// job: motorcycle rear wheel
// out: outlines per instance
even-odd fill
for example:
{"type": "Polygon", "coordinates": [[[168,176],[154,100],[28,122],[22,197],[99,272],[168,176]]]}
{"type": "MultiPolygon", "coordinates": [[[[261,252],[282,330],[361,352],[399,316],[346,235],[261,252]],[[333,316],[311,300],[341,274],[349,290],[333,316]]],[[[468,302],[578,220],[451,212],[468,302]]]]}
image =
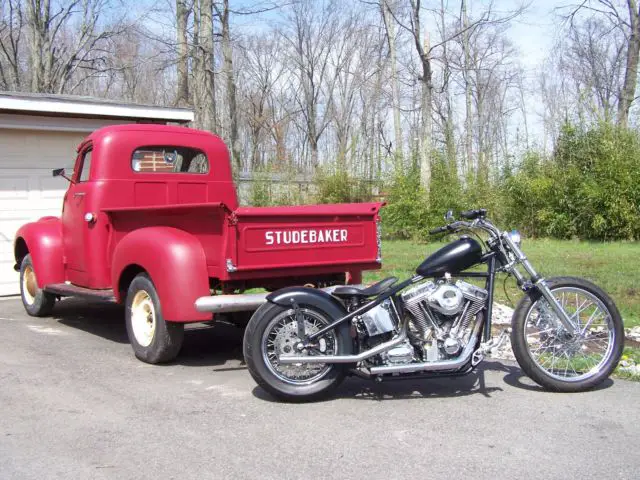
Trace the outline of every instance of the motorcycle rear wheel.
{"type": "Polygon", "coordinates": [[[534,381],[548,390],[562,392],[577,392],[592,389],[609,377],[619,362],[624,345],[624,331],[622,318],[612,299],[598,286],[584,279],[571,277],[557,277],[546,281],[553,294],[572,320],[579,323],[580,333],[571,336],[550,317],[555,315],[546,301],[539,292],[532,292],[520,301],[513,315],[511,341],[514,354],[522,370],[534,381]]]}
{"type": "MultiPolygon", "coordinates": [[[[280,365],[277,358],[283,354],[294,354],[293,346],[300,340],[297,335],[297,326],[294,309],[266,303],[255,312],[248,324],[244,334],[243,347],[244,358],[250,374],[263,389],[279,399],[290,402],[304,402],[317,400],[326,396],[341,384],[346,374],[346,366],[338,364],[304,364],[280,365]]],[[[319,338],[320,348],[305,350],[300,355],[351,354],[352,344],[347,323],[343,324],[319,338]]],[[[310,334],[331,323],[332,319],[326,312],[311,306],[300,305],[300,311],[304,319],[306,334],[310,334]]]]}

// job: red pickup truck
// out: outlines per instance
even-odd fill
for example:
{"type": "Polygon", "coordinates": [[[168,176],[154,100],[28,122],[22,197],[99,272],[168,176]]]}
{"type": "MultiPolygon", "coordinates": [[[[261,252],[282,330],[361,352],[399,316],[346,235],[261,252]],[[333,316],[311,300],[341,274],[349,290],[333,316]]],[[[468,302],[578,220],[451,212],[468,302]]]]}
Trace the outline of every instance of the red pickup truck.
{"type": "Polygon", "coordinates": [[[275,289],[286,286],[310,284],[320,288],[338,284],[361,282],[361,271],[380,268],[379,203],[260,208],[238,207],[227,148],[221,139],[211,133],[180,127],[157,125],[120,125],[96,130],[79,145],[73,173],[68,178],[61,168],[52,173],[70,180],[60,217],[46,217],[18,229],[14,245],[16,269],[20,271],[21,295],[27,313],[37,317],[51,313],[57,299],[67,296],[82,296],[124,303],[127,331],[136,356],[147,363],[171,361],[180,351],[185,323],[210,321],[214,313],[254,311],[265,298],[260,294],[243,294],[247,288],[275,289]]]}

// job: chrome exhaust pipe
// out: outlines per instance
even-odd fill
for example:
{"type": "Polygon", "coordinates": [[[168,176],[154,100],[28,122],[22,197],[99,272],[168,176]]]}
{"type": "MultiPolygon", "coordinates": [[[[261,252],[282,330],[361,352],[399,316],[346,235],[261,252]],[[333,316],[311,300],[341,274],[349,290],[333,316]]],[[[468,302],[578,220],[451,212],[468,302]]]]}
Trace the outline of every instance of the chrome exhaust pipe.
{"type": "Polygon", "coordinates": [[[357,355],[333,355],[301,356],[280,356],[278,360],[280,364],[292,364],[303,363],[307,364],[316,363],[358,363],[387,350],[405,341],[407,337],[406,324],[397,336],[390,340],[376,346],[357,355]]]}
{"type": "Polygon", "coordinates": [[[368,369],[370,375],[377,375],[399,373],[408,373],[424,371],[430,372],[450,370],[455,370],[460,368],[469,362],[475,350],[475,346],[483,321],[477,321],[469,341],[458,358],[449,360],[445,360],[434,362],[429,362],[398,365],[375,366],[368,369]]]}
{"type": "MultiPolygon", "coordinates": [[[[269,293],[263,293],[226,295],[214,295],[201,297],[196,300],[195,305],[196,310],[200,312],[223,313],[253,311],[257,310],[262,304],[264,304],[269,293]]],[[[330,293],[339,286],[332,286],[330,287],[322,288],[323,291],[330,293]]],[[[361,285],[352,285],[356,287],[361,287],[361,285]]]]}
{"type": "Polygon", "coordinates": [[[195,305],[196,310],[200,312],[222,313],[248,311],[257,310],[266,300],[267,293],[256,293],[254,294],[224,295],[217,295],[201,297],[196,300],[195,305]]]}

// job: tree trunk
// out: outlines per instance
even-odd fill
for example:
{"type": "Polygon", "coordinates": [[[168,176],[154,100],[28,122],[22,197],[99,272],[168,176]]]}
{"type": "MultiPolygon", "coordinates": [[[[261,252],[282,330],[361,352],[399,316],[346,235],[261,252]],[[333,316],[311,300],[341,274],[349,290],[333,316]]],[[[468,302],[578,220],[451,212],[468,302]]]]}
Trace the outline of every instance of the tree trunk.
{"type": "Polygon", "coordinates": [[[47,48],[46,41],[49,35],[50,15],[51,11],[50,0],[39,1],[37,0],[27,1],[27,20],[29,35],[30,50],[31,88],[31,92],[48,92],[50,89],[48,85],[47,69],[50,73],[50,69],[46,67],[50,62],[52,53],[50,48],[47,48]]]}
{"type": "Polygon", "coordinates": [[[420,8],[420,0],[411,0],[412,10],[412,21],[413,27],[412,32],[415,46],[420,58],[422,73],[419,79],[421,86],[421,121],[419,150],[420,182],[428,196],[430,192],[431,174],[432,125],[433,95],[433,86],[430,54],[429,35],[425,34],[423,46],[421,39],[420,8]]]}
{"type": "Polygon", "coordinates": [[[194,23],[194,42],[196,51],[194,65],[194,75],[197,89],[194,96],[194,104],[196,116],[196,123],[199,128],[213,132],[217,131],[215,96],[215,76],[213,58],[214,47],[213,38],[213,11],[212,0],[195,0],[194,5],[195,10],[194,23]]]}
{"type": "Polygon", "coordinates": [[[465,142],[466,158],[462,166],[462,171],[463,175],[467,174],[469,169],[473,168],[473,148],[472,95],[470,77],[471,65],[469,35],[469,24],[467,12],[466,1],[462,0],[461,6],[462,24],[463,32],[462,39],[464,54],[464,66],[463,75],[465,87],[465,105],[466,109],[465,118],[465,142]]]}
{"type": "MultiPolygon", "coordinates": [[[[457,175],[457,156],[455,140],[454,123],[453,113],[451,105],[451,97],[449,77],[451,70],[449,62],[449,54],[447,46],[447,41],[443,45],[443,67],[445,80],[445,84],[443,90],[445,107],[444,118],[445,116],[444,127],[445,148],[446,154],[447,166],[449,170],[453,175],[457,175]]],[[[441,0],[440,11],[440,26],[443,36],[446,36],[445,5],[443,0],[441,0]]]]}
{"type": "Polygon", "coordinates": [[[177,67],[178,83],[175,104],[180,107],[184,107],[189,105],[189,78],[188,63],[189,57],[187,31],[188,19],[191,12],[187,5],[186,0],[176,0],[177,39],[178,49],[178,62],[177,67]]]}
{"type": "Polygon", "coordinates": [[[640,53],[640,23],[639,19],[640,15],[636,0],[627,0],[627,4],[629,11],[630,30],[626,58],[626,67],[624,81],[618,104],[617,121],[618,125],[625,127],[628,125],[628,121],[630,108],[635,96],[637,81],[639,57],[640,53]]]}
{"type": "Polygon", "coordinates": [[[396,159],[403,163],[403,140],[400,111],[400,99],[398,78],[397,71],[395,25],[388,2],[390,0],[382,0],[380,6],[382,13],[390,55],[391,77],[391,82],[392,94],[394,127],[395,137],[395,155],[396,159]]]}
{"type": "Polygon", "coordinates": [[[223,11],[221,16],[222,28],[222,47],[224,67],[226,82],[226,92],[228,112],[229,112],[228,123],[229,141],[230,145],[233,165],[240,171],[241,167],[240,148],[238,136],[237,101],[235,76],[233,68],[232,45],[231,45],[229,20],[230,14],[228,0],[224,0],[223,5],[223,11]]]}

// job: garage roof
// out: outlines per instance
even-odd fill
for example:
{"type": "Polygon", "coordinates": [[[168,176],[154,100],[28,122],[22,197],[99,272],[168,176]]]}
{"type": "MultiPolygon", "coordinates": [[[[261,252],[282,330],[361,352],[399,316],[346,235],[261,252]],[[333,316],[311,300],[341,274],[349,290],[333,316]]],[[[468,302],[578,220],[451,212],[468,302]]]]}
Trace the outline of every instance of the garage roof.
{"type": "Polygon", "coordinates": [[[134,104],[119,103],[111,100],[80,96],[32,93],[0,92],[0,113],[13,113],[35,115],[92,118],[117,119],[125,119],[135,121],[188,123],[194,120],[194,112],[188,109],[134,104]]]}

